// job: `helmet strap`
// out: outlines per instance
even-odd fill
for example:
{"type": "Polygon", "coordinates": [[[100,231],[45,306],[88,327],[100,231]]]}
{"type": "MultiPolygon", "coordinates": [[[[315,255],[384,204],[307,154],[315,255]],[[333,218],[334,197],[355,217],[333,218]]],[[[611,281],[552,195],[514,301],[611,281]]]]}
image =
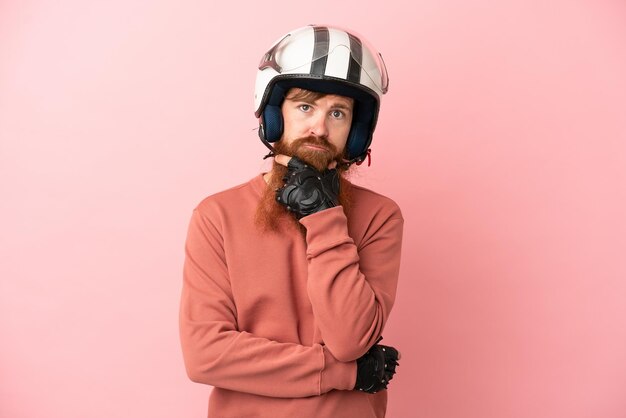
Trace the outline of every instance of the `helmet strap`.
{"type": "Polygon", "coordinates": [[[367,157],[368,163],[368,167],[371,166],[371,148],[368,148],[364,157],[362,159],[354,161],[356,162],[357,166],[359,166],[364,162],[365,158],[366,157],[367,157]]]}
{"type": "Polygon", "coordinates": [[[258,130],[259,137],[264,145],[271,151],[268,154],[263,157],[263,160],[274,156],[278,154],[277,153],[273,146],[265,139],[265,136],[263,131],[264,129],[262,124],[260,124],[258,130]]]}

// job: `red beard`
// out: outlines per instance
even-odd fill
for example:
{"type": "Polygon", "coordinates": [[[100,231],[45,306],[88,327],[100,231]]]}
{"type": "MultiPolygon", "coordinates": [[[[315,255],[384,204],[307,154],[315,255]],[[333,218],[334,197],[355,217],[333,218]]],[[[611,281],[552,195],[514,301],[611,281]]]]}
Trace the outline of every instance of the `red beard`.
{"type": "MultiPolygon", "coordinates": [[[[319,171],[325,171],[333,160],[338,162],[337,169],[340,175],[340,192],[338,198],[340,204],[344,210],[347,217],[350,205],[350,184],[344,177],[349,167],[341,166],[344,152],[338,152],[336,147],[328,142],[315,137],[303,137],[286,144],[281,140],[275,143],[274,147],[277,153],[289,156],[295,156],[314,167],[319,171]],[[306,143],[327,149],[326,151],[305,147],[306,143]]],[[[274,162],[270,175],[269,183],[263,194],[256,211],[255,222],[257,226],[266,231],[278,231],[283,223],[294,226],[300,230],[303,235],[307,232],[294,215],[288,212],[285,207],[275,200],[275,190],[285,185],[282,179],[287,172],[287,167],[274,162]]]]}

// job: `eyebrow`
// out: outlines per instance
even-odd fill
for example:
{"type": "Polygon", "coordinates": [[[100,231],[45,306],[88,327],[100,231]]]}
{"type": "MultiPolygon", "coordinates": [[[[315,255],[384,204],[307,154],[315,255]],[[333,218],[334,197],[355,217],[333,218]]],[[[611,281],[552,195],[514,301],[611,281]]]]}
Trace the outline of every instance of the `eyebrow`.
{"type": "MultiPolygon", "coordinates": [[[[353,109],[347,105],[341,102],[337,103],[334,103],[330,106],[332,110],[333,109],[340,109],[344,110],[349,111],[351,112],[353,109]]],[[[316,105],[315,101],[309,100],[305,98],[303,99],[295,99],[287,97],[285,97],[285,100],[289,100],[293,102],[300,102],[312,105],[316,105]]]]}
{"type": "Polygon", "coordinates": [[[342,103],[332,104],[331,108],[336,109],[341,109],[349,111],[352,111],[352,108],[342,103]]]}

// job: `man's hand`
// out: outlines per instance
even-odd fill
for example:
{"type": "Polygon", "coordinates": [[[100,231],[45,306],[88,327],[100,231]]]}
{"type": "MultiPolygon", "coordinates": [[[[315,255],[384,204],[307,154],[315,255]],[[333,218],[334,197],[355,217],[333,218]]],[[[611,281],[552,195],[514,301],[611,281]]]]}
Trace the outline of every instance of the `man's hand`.
{"type": "Polygon", "coordinates": [[[286,185],[276,190],[276,200],[285,206],[290,211],[294,212],[298,219],[303,217],[338,205],[339,185],[339,176],[335,168],[329,169],[321,173],[314,168],[295,157],[290,158],[285,162],[286,157],[281,155],[274,159],[280,164],[286,165],[288,169],[287,173],[283,179],[286,185]]]}
{"type": "Polygon", "coordinates": [[[396,372],[395,369],[399,365],[400,353],[393,347],[375,344],[369,351],[357,360],[357,376],[355,388],[353,389],[370,393],[375,393],[381,390],[386,390],[389,382],[393,377],[396,372]]]}

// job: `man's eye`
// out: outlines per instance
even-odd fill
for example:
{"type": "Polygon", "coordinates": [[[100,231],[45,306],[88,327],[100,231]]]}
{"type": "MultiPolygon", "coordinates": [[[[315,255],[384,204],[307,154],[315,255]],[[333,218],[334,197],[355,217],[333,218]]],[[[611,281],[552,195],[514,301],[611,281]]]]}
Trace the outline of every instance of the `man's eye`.
{"type": "Polygon", "coordinates": [[[344,114],[343,112],[338,110],[333,110],[331,114],[334,118],[340,118],[344,116],[344,114]]]}
{"type": "Polygon", "coordinates": [[[310,110],[311,106],[306,104],[303,104],[299,106],[300,110],[305,111],[303,112],[308,112],[310,110]]]}

